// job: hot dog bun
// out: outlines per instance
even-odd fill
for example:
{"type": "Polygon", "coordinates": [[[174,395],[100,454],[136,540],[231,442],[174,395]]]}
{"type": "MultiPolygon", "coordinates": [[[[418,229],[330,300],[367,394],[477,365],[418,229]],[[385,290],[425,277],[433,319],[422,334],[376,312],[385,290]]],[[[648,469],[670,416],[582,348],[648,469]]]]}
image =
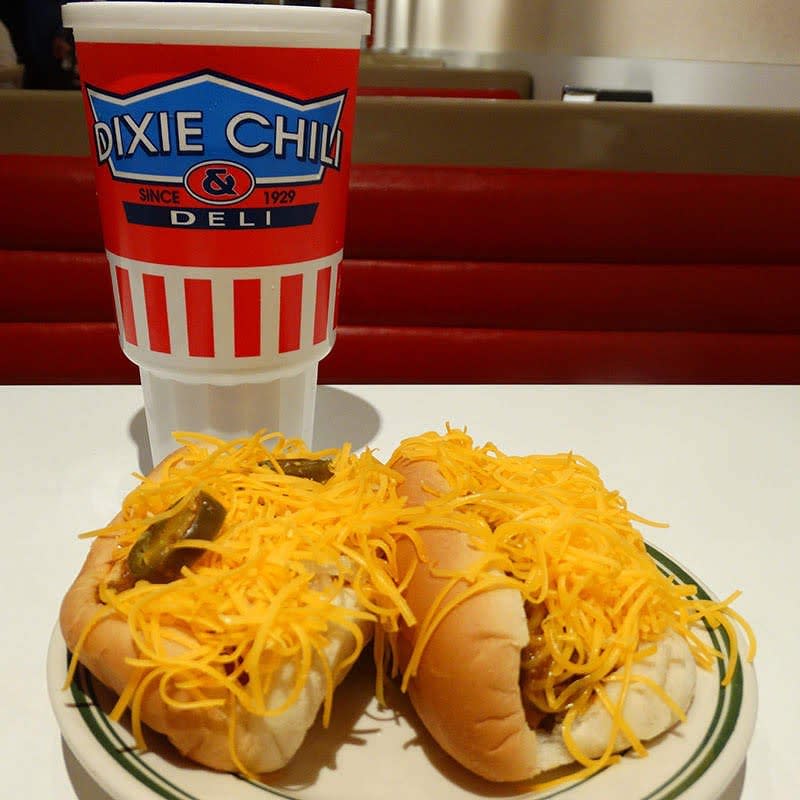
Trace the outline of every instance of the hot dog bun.
{"type": "MultiPolygon", "coordinates": [[[[512,589],[499,589],[469,597],[454,606],[429,640],[408,690],[413,706],[428,731],[444,750],[473,772],[493,781],[512,781],[526,779],[537,773],[537,733],[528,727],[519,689],[520,653],[529,640],[521,595],[512,589]]],[[[481,558],[464,532],[423,527],[419,533],[428,562],[418,565],[404,595],[417,619],[423,620],[440,592],[446,588],[448,579],[431,574],[438,567],[464,570],[481,558]]],[[[392,466],[406,478],[399,491],[414,505],[423,505],[431,495],[425,490],[450,491],[434,463],[399,460],[392,466]]],[[[401,628],[398,644],[402,669],[406,668],[417,639],[419,626],[401,628]]],[[[416,555],[409,544],[400,548],[402,574],[409,570],[416,555]]],[[[458,598],[468,587],[462,581],[447,594],[445,602],[458,598]]]]}
{"type": "MultiPolygon", "coordinates": [[[[315,664],[299,698],[288,710],[276,717],[261,717],[238,707],[235,746],[239,761],[250,773],[270,772],[285,766],[298,750],[317,715],[324,699],[325,683],[322,665],[315,664]]],[[[178,711],[163,702],[159,694],[157,685],[151,684],[144,692],[141,709],[141,720],[152,729],[165,735],[181,754],[200,764],[221,771],[239,771],[239,765],[234,762],[228,740],[231,709],[229,700],[223,708],[178,711]]],[[[84,629],[101,606],[97,599],[98,588],[108,576],[113,564],[113,552],[118,547],[114,539],[97,539],[92,545],[87,560],[63,600],[60,615],[60,626],[68,649],[74,650],[84,629]]],[[[127,661],[140,655],[131,636],[127,621],[113,615],[92,628],[81,649],[81,662],[100,681],[119,695],[123,692],[134,670],[127,661]]],[[[355,637],[345,628],[337,627],[330,631],[330,643],[325,651],[330,670],[334,670],[356,647],[355,637]]],[[[292,686],[293,671],[287,666],[267,697],[267,706],[275,707],[285,700],[292,686]]],[[[344,590],[339,602],[350,607],[357,606],[353,592],[344,590]]],[[[369,637],[372,625],[360,620],[365,642],[369,637]]],[[[187,692],[177,692],[178,699],[190,700],[187,692]]],[[[177,654],[182,649],[174,646],[173,652],[177,654]]]]}
{"type": "MultiPolygon", "coordinates": [[[[375,615],[365,614],[354,591],[339,579],[335,551],[328,561],[310,565],[308,574],[290,558],[279,567],[302,587],[290,603],[311,602],[309,632],[292,641],[292,631],[306,624],[302,618],[274,634],[280,641],[253,654],[257,646],[248,638],[230,639],[242,652],[238,662],[231,662],[231,648],[219,646],[219,652],[198,656],[196,650],[213,647],[213,638],[205,636],[205,627],[224,626],[227,618],[248,614],[247,602],[263,616],[272,614],[280,598],[262,612],[256,605],[266,580],[257,565],[278,563],[279,555],[257,553],[246,540],[241,558],[251,570],[236,583],[236,607],[215,619],[217,595],[196,602],[207,602],[207,624],[159,607],[159,588],[141,581],[116,595],[107,588],[118,576],[130,543],[130,534],[114,531],[135,513],[127,506],[92,544],[85,563],[62,601],[59,623],[68,648],[79,653],[79,661],[119,696],[127,691],[135,729],[140,722],[165,735],[181,754],[207,767],[253,775],[280,769],[294,756],[335,684],[342,679],[373,631],[375,615]],[[160,653],[143,652],[138,643],[147,635],[148,628],[109,604],[139,590],[153,591],[152,609],[159,626],[157,640],[146,644],[160,653]],[[307,648],[308,672],[298,694],[296,684],[301,658],[279,655],[291,646],[307,648]],[[164,698],[161,682],[175,665],[182,670],[169,686],[169,703],[164,698]],[[244,581],[261,581],[253,595],[242,600],[244,581]],[[270,684],[262,699],[252,696],[256,679],[270,684]],[[251,670],[230,678],[230,670],[243,663],[251,670]],[[204,680],[203,689],[185,687],[204,680]],[[191,654],[198,662],[183,663],[191,654]],[[130,690],[138,685],[138,699],[130,690]],[[141,662],[151,665],[141,673],[141,662]],[[288,705],[279,714],[270,711],[288,705]],[[196,707],[180,707],[191,701],[196,707]]],[[[393,520],[402,503],[397,497],[351,493],[354,500],[341,501],[350,472],[357,483],[386,468],[367,457],[341,456],[341,468],[331,480],[337,495],[328,501],[327,487],[299,478],[288,478],[262,467],[264,452],[259,441],[246,441],[240,450],[253,450],[247,457],[229,453],[206,462],[205,448],[179,451],[154,469],[137,490],[145,499],[162,485],[165,492],[199,479],[224,494],[229,516],[242,530],[259,527],[251,522],[255,514],[266,513],[265,529],[279,521],[288,536],[302,538],[303,524],[311,530],[337,520],[337,513],[357,520],[364,507],[375,517],[375,509],[387,505],[387,519],[393,520]],[[259,481],[274,488],[273,495],[262,493],[257,502],[246,501],[248,487],[259,481]],[[242,476],[218,466],[225,459],[239,459],[242,476]],[[314,503],[326,506],[325,522],[317,521],[314,503]],[[250,503],[246,508],[231,510],[236,503],[250,503]]],[[[242,565],[222,560],[208,580],[226,581],[226,570],[243,572],[242,565]]],[[[165,588],[177,587],[192,604],[193,583],[182,577],[165,588]]],[[[271,541],[278,550],[286,541],[279,532],[271,541]]],[[[274,586],[276,595],[284,584],[279,578],[274,586]]],[[[158,500],[170,508],[171,499],[158,500]]]]}
{"type": "MultiPolygon", "coordinates": [[[[516,781],[530,779],[544,771],[576,762],[576,753],[565,744],[563,719],[558,718],[545,730],[530,728],[520,686],[521,651],[531,641],[522,593],[514,588],[491,588],[458,601],[469,589],[470,581],[460,580],[441,601],[440,593],[446,590],[451,576],[465,573],[485,556],[458,527],[455,515],[453,528],[425,528],[418,531],[425,559],[418,564],[404,596],[418,619],[423,620],[434,607],[445,614],[420,649],[420,636],[427,635],[420,626],[400,629],[397,648],[401,670],[407,670],[415,652],[418,660],[412,665],[407,687],[413,706],[430,734],[446,752],[469,770],[492,781],[516,781]]],[[[636,674],[646,679],[628,687],[621,714],[638,741],[650,740],[677,722],[676,707],[685,712],[693,699],[696,670],[694,659],[685,639],[670,631],[636,661],[636,674]],[[659,689],[666,691],[674,705],[667,705],[659,689]]],[[[434,502],[438,516],[448,507],[446,501],[464,490],[450,487],[435,460],[405,458],[402,445],[389,462],[406,479],[400,490],[414,506],[434,502]]],[[[612,716],[595,696],[571,724],[570,735],[583,759],[598,759],[606,752],[627,750],[632,743],[612,725],[612,716]]],[[[622,684],[622,670],[615,671],[606,679],[606,692],[613,703],[618,701],[622,684]]],[[[404,571],[418,558],[413,547],[402,549],[404,571]]]]}

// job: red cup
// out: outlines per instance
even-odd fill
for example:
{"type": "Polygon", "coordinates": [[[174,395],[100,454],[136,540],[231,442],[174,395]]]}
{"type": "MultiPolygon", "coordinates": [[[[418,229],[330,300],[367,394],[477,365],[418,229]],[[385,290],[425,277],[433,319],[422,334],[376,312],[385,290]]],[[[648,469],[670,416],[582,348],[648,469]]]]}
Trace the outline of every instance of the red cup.
{"type": "Polygon", "coordinates": [[[214,3],[91,2],[66,4],[63,19],[74,30],[99,199],[104,240],[114,288],[122,350],[140,367],[154,460],[173,448],[172,429],[199,430],[230,438],[263,427],[311,440],[317,364],[334,345],[338,272],[342,257],[360,41],[369,30],[369,14],[353,10],[214,3]]]}

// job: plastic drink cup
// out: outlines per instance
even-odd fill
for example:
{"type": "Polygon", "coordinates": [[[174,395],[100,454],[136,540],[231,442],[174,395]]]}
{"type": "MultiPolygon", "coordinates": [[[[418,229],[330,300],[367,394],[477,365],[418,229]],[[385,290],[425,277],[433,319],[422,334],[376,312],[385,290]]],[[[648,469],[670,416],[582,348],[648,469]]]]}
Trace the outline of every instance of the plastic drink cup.
{"type": "Polygon", "coordinates": [[[64,22],[74,32],[107,257],[111,271],[122,350],[140,369],[152,456],[155,463],[175,447],[174,430],[202,431],[230,439],[263,428],[312,441],[318,363],[334,343],[339,268],[342,257],[360,39],[369,32],[370,18],[365,12],[341,9],[217,3],[77,2],[63,7],[64,22]]]}

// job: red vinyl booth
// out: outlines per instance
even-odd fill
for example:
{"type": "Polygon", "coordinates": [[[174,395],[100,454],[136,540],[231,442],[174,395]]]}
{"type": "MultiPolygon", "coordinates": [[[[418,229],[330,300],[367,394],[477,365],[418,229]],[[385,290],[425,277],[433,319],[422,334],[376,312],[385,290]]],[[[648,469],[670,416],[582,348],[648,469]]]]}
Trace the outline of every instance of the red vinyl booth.
{"type": "MultiPolygon", "coordinates": [[[[795,175],[460,164],[370,162],[358,154],[352,171],[345,257],[341,277],[338,337],[332,353],[319,365],[323,383],[799,383],[800,374],[800,246],[796,232],[800,211],[800,178],[795,175]]],[[[91,163],[87,155],[0,152],[0,276],[0,377],[4,383],[110,383],[138,381],[138,372],[119,350],[110,278],[102,249],[91,163]]]]}

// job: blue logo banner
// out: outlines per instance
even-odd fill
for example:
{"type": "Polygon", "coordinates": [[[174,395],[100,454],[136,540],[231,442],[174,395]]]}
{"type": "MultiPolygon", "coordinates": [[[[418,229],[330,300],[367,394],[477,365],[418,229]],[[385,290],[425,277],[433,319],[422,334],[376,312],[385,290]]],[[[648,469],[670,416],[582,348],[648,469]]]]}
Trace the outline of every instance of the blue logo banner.
{"type": "Polygon", "coordinates": [[[107,164],[116,179],[182,185],[192,168],[202,163],[211,167],[203,172],[203,179],[225,173],[213,165],[220,164],[234,169],[241,164],[243,174],[249,174],[256,185],[310,184],[321,181],[327,168],[339,169],[343,145],[339,124],[346,95],[345,91],[326,97],[304,100],[289,97],[212,72],[202,72],[120,97],[86,86],[93,118],[93,137],[99,164],[107,164]]]}

